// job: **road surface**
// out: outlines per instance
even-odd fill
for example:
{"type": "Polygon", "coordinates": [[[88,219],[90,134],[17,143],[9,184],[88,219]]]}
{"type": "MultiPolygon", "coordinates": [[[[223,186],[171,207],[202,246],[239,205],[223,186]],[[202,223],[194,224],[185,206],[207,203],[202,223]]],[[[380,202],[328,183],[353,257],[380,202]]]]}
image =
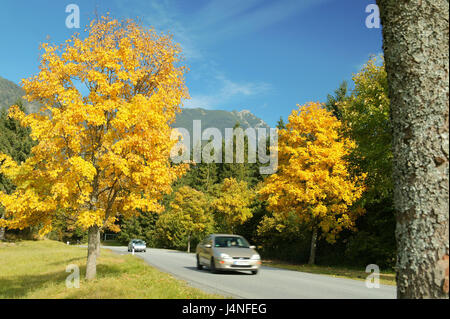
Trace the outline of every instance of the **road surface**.
{"type": "MultiPolygon", "coordinates": [[[[143,259],[149,264],[180,279],[187,281],[191,286],[199,288],[205,291],[235,298],[254,299],[348,299],[392,299],[396,297],[396,286],[382,285],[378,288],[367,288],[364,281],[354,280],[288,270],[263,266],[257,275],[252,275],[248,272],[236,272],[213,274],[206,268],[197,271],[195,255],[172,250],[147,248],[147,252],[136,252],[135,256],[143,259]]],[[[121,247],[103,246],[119,254],[132,254],[127,251],[127,247],[121,247]]]]}

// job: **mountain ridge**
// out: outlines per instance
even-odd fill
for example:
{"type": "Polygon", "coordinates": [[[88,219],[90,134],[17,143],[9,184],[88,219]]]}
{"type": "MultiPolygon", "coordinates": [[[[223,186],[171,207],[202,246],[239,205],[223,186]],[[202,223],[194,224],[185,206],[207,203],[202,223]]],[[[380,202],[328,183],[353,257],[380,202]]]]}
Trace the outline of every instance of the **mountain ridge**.
{"type": "Polygon", "coordinates": [[[26,112],[36,112],[39,108],[39,103],[30,103],[22,98],[25,94],[25,91],[18,85],[11,81],[0,76],[0,110],[9,108],[12,105],[16,103],[21,99],[23,102],[26,112]]]}
{"type": "MultiPolygon", "coordinates": [[[[233,128],[238,122],[244,130],[251,127],[254,128],[269,128],[266,122],[254,115],[251,111],[244,109],[240,111],[236,110],[231,111],[219,110],[212,110],[198,107],[196,108],[182,108],[182,111],[176,115],[176,120],[172,127],[177,128],[183,127],[188,130],[192,136],[193,130],[193,120],[200,120],[202,131],[207,128],[218,128],[224,136],[225,128],[233,128]]],[[[15,103],[25,95],[24,90],[16,84],[0,76],[0,109],[4,109],[7,108],[15,103]]],[[[25,110],[29,113],[38,111],[38,104],[24,101],[25,110]]]]}

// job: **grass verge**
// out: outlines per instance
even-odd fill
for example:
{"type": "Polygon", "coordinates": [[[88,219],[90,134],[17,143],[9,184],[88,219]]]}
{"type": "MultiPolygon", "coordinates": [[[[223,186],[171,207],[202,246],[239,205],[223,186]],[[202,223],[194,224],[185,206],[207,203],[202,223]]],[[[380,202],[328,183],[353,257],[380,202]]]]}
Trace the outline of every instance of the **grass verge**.
{"type": "MultiPolygon", "coordinates": [[[[300,265],[286,263],[281,261],[263,260],[262,264],[265,266],[287,269],[297,271],[309,273],[327,275],[334,277],[344,278],[357,280],[361,280],[365,281],[369,274],[363,269],[356,269],[340,267],[336,267],[313,265],[304,264],[300,265]]],[[[391,285],[396,285],[395,276],[395,272],[391,271],[380,273],[380,284],[391,285]]]]}
{"type": "Polygon", "coordinates": [[[124,244],[116,240],[104,240],[106,241],[101,241],[101,245],[104,246],[124,246],[124,244]]]}
{"type": "Polygon", "coordinates": [[[86,248],[66,245],[60,242],[44,240],[42,241],[25,241],[14,243],[0,243],[0,298],[39,298],[100,299],[132,298],[167,299],[189,299],[224,298],[221,296],[209,294],[189,286],[186,282],[181,281],[146,264],[143,260],[130,255],[118,255],[103,248],[97,264],[97,277],[94,281],[88,282],[84,280],[86,257],[86,248]],[[66,272],[66,268],[70,263],[78,266],[80,270],[80,288],[67,288],[65,282],[70,273],[66,272]]]}

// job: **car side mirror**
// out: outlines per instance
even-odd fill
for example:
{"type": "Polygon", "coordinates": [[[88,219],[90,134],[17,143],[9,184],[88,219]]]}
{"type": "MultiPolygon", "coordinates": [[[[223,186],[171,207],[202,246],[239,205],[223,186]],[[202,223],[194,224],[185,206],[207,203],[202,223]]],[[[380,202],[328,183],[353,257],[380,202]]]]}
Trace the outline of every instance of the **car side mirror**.
{"type": "Polygon", "coordinates": [[[248,247],[251,249],[256,249],[256,246],[252,245],[248,247]]]}
{"type": "Polygon", "coordinates": [[[210,244],[205,244],[204,247],[206,248],[210,248],[213,246],[210,244]]]}

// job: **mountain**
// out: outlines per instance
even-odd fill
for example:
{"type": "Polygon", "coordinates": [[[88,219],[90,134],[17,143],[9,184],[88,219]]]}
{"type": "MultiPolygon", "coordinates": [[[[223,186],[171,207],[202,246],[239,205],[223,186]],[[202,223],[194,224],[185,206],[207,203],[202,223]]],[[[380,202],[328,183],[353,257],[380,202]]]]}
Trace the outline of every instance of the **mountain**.
{"type": "Polygon", "coordinates": [[[262,120],[254,115],[248,110],[236,111],[231,112],[222,110],[209,110],[201,108],[184,108],[181,113],[177,114],[176,121],[173,125],[173,127],[182,127],[187,129],[192,137],[193,127],[193,120],[201,120],[201,127],[202,131],[207,128],[212,127],[217,128],[222,132],[222,136],[225,136],[225,128],[233,128],[237,122],[244,130],[249,127],[256,128],[269,128],[269,126],[262,120]]]}
{"type": "MultiPolygon", "coordinates": [[[[25,95],[24,91],[21,87],[14,83],[4,78],[0,77],[0,110],[8,108],[15,103],[25,95]]],[[[38,103],[29,103],[23,100],[26,112],[34,112],[38,110],[38,103]]]]}
{"type": "Polygon", "coordinates": [[[1,77],[0,78],[0,109],[7,108],[16,102],[18,98],[19,98],[24,95],[24,90],[14,83],[1,77]]]}
{"type": "MultiPolygon", "coordinates": [[[[184,108],[181,113],[177,113],[176,121],[173,125],[173,127],[182,127],[187,129],[192,137],[193,125],[193,120],[201,120],[201,125],[202,131],[207,128],[212,127],[218,128],[222,132],[222,136],[224,136],[225,128],[233,128],[238,121],[240,125],[244,130],[249,127],[256,128],[269,128],[269,126],[262,120],[254,115],[248,110],[236,111],[231,112],[222,110],[209,110],[201,108],[184,108]]],[[[0,109],[7,108],[13,104],[25,94],[24,90],[16,84],[4,78],[0,77],[0,109]]],[[[24,102],[26,112],[36,112],[38,109],[38,103],[32,103],[24,102]]]]}

